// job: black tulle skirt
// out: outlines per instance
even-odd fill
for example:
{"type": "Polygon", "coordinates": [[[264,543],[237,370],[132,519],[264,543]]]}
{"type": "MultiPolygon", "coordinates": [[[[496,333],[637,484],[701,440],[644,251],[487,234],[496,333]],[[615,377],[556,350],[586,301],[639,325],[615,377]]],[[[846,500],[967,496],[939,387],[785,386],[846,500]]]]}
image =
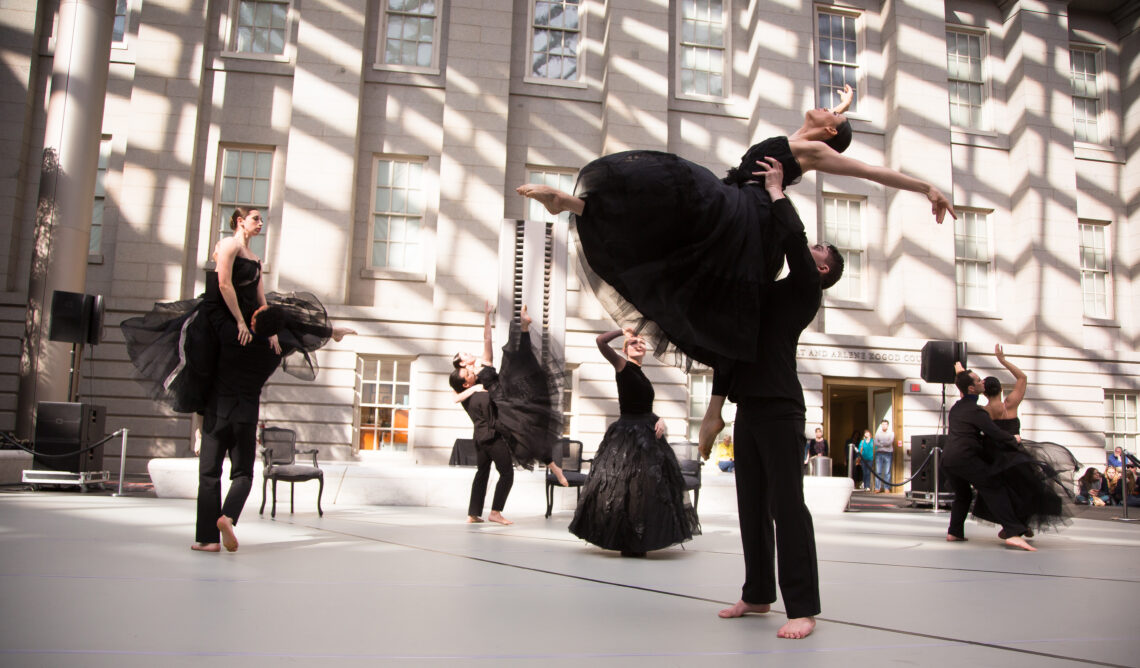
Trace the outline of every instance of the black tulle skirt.
{"type": "Polygon", "coordinates": [[[656,438],[654,431],[655,415],[623,416],[609,427],[595,455],[573,519],[569,527],[570,532],[588,542],[606,549],[636,552],[656,550],[689,540],[700,533],[699,520],[684,491],[684,482],[675,454],[665,440],[656,438]]]}
{"type": "MultiPolygon", "coordinates": [[[[125,319],[120,326],[126,343],[128,355],[136,370],[136,379],[146,389],[148,396],[176,413],[192,413],[204,411],[216,370],[220,331],[233,332],[233,317],[224,304],[201,298],[156,304],[146,315],[125,319]]],[[[302,380],[314,380],[318,369],[313,352],[326,344],[330,333],[326,311],[318,299],[309,293],[268,293],[266,297],[267,303],[283,308],[286,314],[285,325],[278,335],[281,346],[287,353],[281,365],[285,371],[302,380]]]]}
{"type": "Polygon", "coordinates": [[[498,372],[498,382],[488,390],[496,407],[496,431],[501,434],[510,446],[515,463],[529,470],[537,463],[544,465],[551,463],[553,447],[562,434],[563,416],[564,366],[558,357],[548,354],[540,360],[528,336],[524,337],[518,328],[517,323],[513,323],[507,344],[503,347],[503,357],[498,372]]]}
{"type": "MultiPolygon", "coordinates": [[[[1068,449],[1056,443],[1023,440],[1019,446],[996,453],[991,464],[991,470],[1009,492],[1015,516],[1034,531],[1057,529],[1071,522],[1072,502],[1075,496],[1075,474],[1081,465],[1068,449]]],[[[996,519],[979,494],[973,509],[974,518],[985,522],[997,523],[996,519]]]]}
{"type": "Polygon", "coordinates": [[[761,287],[773,281],[784,264],[778,239],[783,232],[770,223],[771,199],[758,184],[727,185],[706,168],[672,154],[649,151],[631,151],[598,158],[581,169],[576,192],[585,200],[585,211],[571,221],[585,278],[602,304],[619,325],[632,327],[651,340],[655,356],[668,363],[686,367],[692,359],[713,366],[721,359],[755,360],[757,335],[762,323],[761,287]]]}

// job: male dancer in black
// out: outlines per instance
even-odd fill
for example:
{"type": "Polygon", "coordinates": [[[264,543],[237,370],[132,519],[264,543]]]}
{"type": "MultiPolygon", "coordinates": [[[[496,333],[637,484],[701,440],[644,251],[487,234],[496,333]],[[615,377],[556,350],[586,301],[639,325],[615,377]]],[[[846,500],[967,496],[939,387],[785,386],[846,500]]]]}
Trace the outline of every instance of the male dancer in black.
{"type": "MultiPolygon", "coordinates": [[[[208,552],[220,552],[219,535],[227,551],[236,551],[239,545],[234,529],[251,489],[256,455],[256,435],[261,389],[281,362],[294,348],[292,334],[281,337],[282,352],[278,353],[270,345],[269,338],[281,328],[284,316],[277,307],[261,307],[251,318],[252,340],[243,346],[238,340],[236,323],[230,321],[219,328],[219,351],[213,386],[207,398],[202,429],[197,506],[196,541],[190,549],[208,552]],[[230,486],[223,505],[221,497],[222,464],[228,453],[231,461],[230,486]]],[[[310,325],[306,329],[337,341],[355,331],[345,328],[315,328],[310,325]]]]}
{"type": "Polygon", "coordinates": [[[977,396],[984,393],[984,383],[976,373],[964,369],[955,376],[955,383],[962,396],[949,411],[947,443],[942,458],[942,466],[954,495],[950,516],[947,541],[965,541],[964,525],[972,500],[972,486],[985,501],[994,518],[1002,527],[999,537],[1003,538],[1008,546],[1030,551],[1037,551],[1022,537],[1028,533],[1028,527],[1017,518],[1009,492],[1001,483],[999,477],[993,474],[985,456],[986,447],[1016,447],[1016,438],[996,425],[984,408],[977,404],[977,396]]]}
{"type": "MultiPolygon", "coordinates": [[[[802,222],[783,193],[781,164],[771,158],[763,182],[773,201],[773,219],[788,232],[782,239],[790,273],[765,289],[767,310],[773,318],[759,333],[756,362],[725,363],[715,369],[712,400],[701,433],[715,435],[723,426],[719,412],[726,395],[738,404],[734,437],[738,510],[746,571],[741,600],[718,613],[721,618],[734,618],[750,613],[767,613],[775,600],[777,582],[772,548],[778,546],[779,584],[789,618],[776,635],[783,638],[801,639],[812,633],[820,607],[817,564],[812,519],[803,499],[802,460],[806,411],[796,367],[796,351],[800,335],[816,316],[822,297],[822,288],[831,286],[842,275],[843,261],[834,246],[819,244],[809,247],[802,222]]],[[[711,437],[702,443],[702,455],[707,459],[711,437]]]]}

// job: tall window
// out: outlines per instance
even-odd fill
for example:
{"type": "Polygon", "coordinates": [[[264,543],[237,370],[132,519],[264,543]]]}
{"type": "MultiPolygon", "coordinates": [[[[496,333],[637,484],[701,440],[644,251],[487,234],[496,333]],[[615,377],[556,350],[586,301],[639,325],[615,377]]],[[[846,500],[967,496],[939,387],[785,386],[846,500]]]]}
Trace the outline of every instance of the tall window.
{"type": "MultiPolygon", "coordinates": [[[[230,228],[231,216],[237,206],[259,209],[267,221],[273,157],[273,151],[243,148],[223,148],[220,187],[217,216],[217,238],[231,236],[234,231],[230,228]]],[[[265,260],[266,236],[269,227],[267,222],[262,233],[250,240],[250,249],[259,257],[265,260]]]]}
{"type": "Polygon", "coordinates": [[[722,98],[726,96],[726,61],[728,54],[728,28],[726,6],[728,0],[683,0],[681,4],[679,57],[680,89],[682,95],[690,96],[722,98]]]}
{"type": "Polygon", "coordinates": [[[1085,315],[1093,317],[1111,317],[1109,292],[1109,263],[1106,237],[1107,225],[1099,223],[1089,223],[1081,222],[1080,226],[1080,254],[1081,280],[1085,315]]]}
{"type": "Polygon", "coordinates": [[[232,47],[234,51],[241,53],[272,55],[284,55],[287,37],[289,0],[237,0],[237,12],[232,47]]]}
{"type": "MultiPolygon", "coordinates": [[[[575,184],[575,174],[571,172],[565,172],[533,169],[528,171],[528,183],[540,184],[550,186],[566,192],[573,192],[575,184]]],[[[527,197],[527,207],[526,218],[530,220],[541,221],[549,223],[569,223],[569,211],[556,215],[550,214],[540,203],[533,199],[527,197]]]]}
{"type": "Polygon", "coordinates": [[[1119,446],[1134,454],[1136,450],[1138,429],[1137,414],[1137,395],[1133,393],[1111,392],[1105,391],[1105,434],[1106,448],[1110,451],[1119,446]]]}
{"type": "Polygon", "coordinates": [[[115,12],[113,22],[112,43],[122,43],[125,38],[127,23],[128,4],[127,0],[116,0],[115,12]]]}
{"type": "Polygon", "coordinates": [[[563,429],[562,436],[572,438],[575,431],[575,407],[574,400],[575,381],[577,377],[577,365],[571,365],[567,364],[565,370],[562,402],[563,424],[563,429]]]}
{"type": "Polygon", "coordinates": [[[947,61],[951,124],[958,127],[979,130],[985,129],[984,111],[985,97],[985,85],[983,68],[984,56],[984,36],[977,33],[947,31],[947,61]]]}
{"type": "Polygon", "coordinates": [[[862,299],[864,295],[864,250],[862,215],[862,201],[854,199],[824,196],[824,240],[838,248],[845,262],[843,277],[829,291],[833,296],[848,299],[862,299]]]}
{"type": "Polygon", "coordinates": [[[580,51],[582,40],[582,14],[579,0],[537,0],[533,3],[532,32],[529,77],[556,81],[575,82],[580,79],[580,51]]]}
{"type": "Polygon", "coordinates": [[[399,358],[366,356],[358,356],[357,363],[356,403],[359,426],[358,449],[407,452],[412,413],[411,390],[411,360],[399,358]]]}
{"type": "Polygon", "coordinates": [[[989,236],[987,214],[981,212],[959,211],[959,215],[955,223],[955,246],[957,298],[959,308],[984,310],[991,308],[993,287],[993,272],[991,246],[989,236]]]}
{"type": "Polygon", "coordinates": [[[1098,121],[1100,106],[1100,88],[1098,84],[1098,58],[1096,52],[1084,49],[1072,49],[1070,53],[1071,61],[1071,83],[1073,103],[1074,140],[1094,143],[1099,141],[1098,121]]]}
{"type": "Polygon", "coordinates": [[[399,69],[429,70],[434,71],[438,68],[437,47],[440,37],[440,19],[439,12],[441,0],[387,0],[384,16],[383,36],[378,45],[377,65],[399,69]]]}
{"type": "Polygon", "coordinates": [[[94,255],[100,254],[102,250],[103,222],[105,202],[105,178],[108,167],[112,145],[110,137],[103,137],[100,142],[100,147],[95,184],[95,190],[89,244],[89,254],[94,255]]]}
{"type": "MultiPolygon", "coordinates": [[[[817,25],[818,31],[817,41],[818,45],[817,63],[818,73],[818,104],[822,107],[832,108],[840,102],[840,93],[847,84],[856,90],[858,77],[856,17],[850,15],[825,12],[819,12],[817,25]]],[[[849,111],[853,112],[857,111],[858,95],[853,98],[849,111]]]]}
{"type": "Polygon", "coordinates": [[[374,268],[386,268],[410,271],[420,271],[423,240],[422,235],[425,204],[423,162],[381,158],[377,158],[374,164],[374,192],[373,197],[370,266],[374,268]]]}

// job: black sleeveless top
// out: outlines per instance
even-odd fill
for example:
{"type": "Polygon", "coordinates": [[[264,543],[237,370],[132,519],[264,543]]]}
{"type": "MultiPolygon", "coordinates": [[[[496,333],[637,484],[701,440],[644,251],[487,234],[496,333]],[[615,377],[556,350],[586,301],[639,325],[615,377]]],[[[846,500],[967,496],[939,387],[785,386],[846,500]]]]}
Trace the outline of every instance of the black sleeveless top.
{"type": "MultiPolygon", "coordinates": [[[[261,276],[261,262],[239,256],[235,256],[232,267],[231,278],[237,297],[239,308],[248,326],[253,313],[259,307],[257,289],[261,276]]],[[[220,292],[217,272],[212,270],[207,272],[206,279],[206,288],[203,301],[213,306],[218,306],[229,311],[220,292]]]]}
{"type": "Polygon", "coordinates": [[[738,184],[751,181],[763,188],[763,177],[752,176],[752,172],[759,171],[758,161],[765,162],[764,158],[771,157],[776,158],[781,164],[783,171],[783,186],[787,187],[797,183],[801,180],[803,170],[791,151],[788,138],[784,136],[778,136],[769,138],[750,147],[741,159],[741,163],[725,178],[725,182],[734,182],[738,184]]]}
{"type": "Polygon", "coordinates": [[[995,424],[1004,431],[1013,435],[1019,435],[1021,426],[1019,417],[1014,418],[994,420],[995,424]]]}
{"type": "Polygon", "coordinates": [[[620,413],[624,415],[638,415],[651,414],[655,394],[651,383],[644,374],[640,366],[632,362],[627,362],[621,371],[616,373],[620,413]]]}

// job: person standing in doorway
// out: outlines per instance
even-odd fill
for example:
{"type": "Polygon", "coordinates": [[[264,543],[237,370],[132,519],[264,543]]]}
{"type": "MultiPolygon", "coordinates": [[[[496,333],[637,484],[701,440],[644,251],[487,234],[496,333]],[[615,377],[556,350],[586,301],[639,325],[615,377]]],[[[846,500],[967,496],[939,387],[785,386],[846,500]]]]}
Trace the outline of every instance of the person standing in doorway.
{"type": "Polygon", "coordinates": [[[873,439],[874,445],[874,467],[876,476],[875,483],[875,493],[886,493],[891,491],[888,483],[891,481],[891,472],[895,443],[895,433],[890,427],[888,419],[883,419],[880,426],[873,439]]]}

